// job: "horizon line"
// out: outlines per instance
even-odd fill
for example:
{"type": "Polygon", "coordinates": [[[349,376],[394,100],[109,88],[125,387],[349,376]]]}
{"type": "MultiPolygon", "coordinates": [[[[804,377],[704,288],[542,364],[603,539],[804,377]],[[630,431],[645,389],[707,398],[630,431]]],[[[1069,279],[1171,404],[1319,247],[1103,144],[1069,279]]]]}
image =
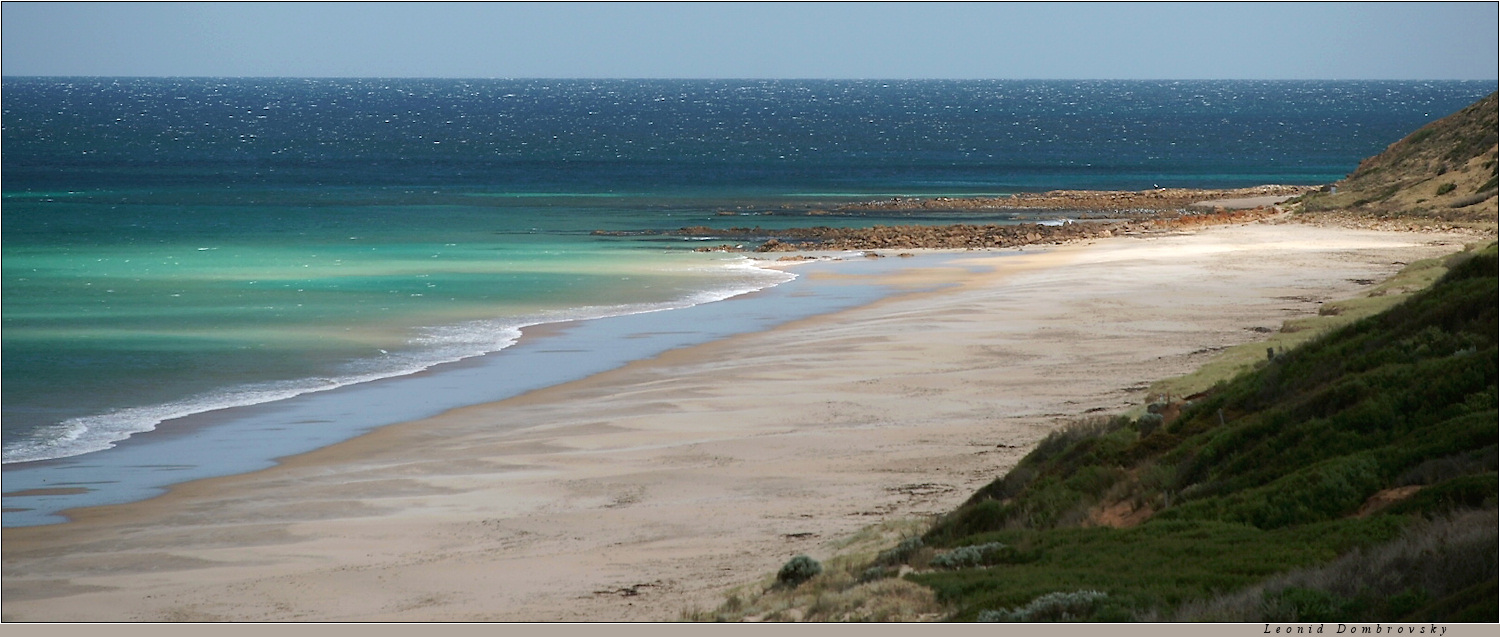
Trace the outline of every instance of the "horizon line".
{"type": "Polygon", "coordinates": [[[910,82],[934,81],[955,82],[972,81],[976,82],[997,81],[1161,82],[1228,81],[1269,82],[1500,82],[1500,78],[1214,78],[1205,77],[1183,78],[1054,78],[1032,77],[988,78],[955,78],[841,77],[599,77],[573,76],[503,76],[389,75],[206,75],[46,74],[6,74],[0,71],[0,79],[50,79],[73,78],[106,79],[291,79],[314,80],[392,80],[400,79],[421,80],[502,80],[593,81],[840,81],[873,82],[881,81],[910,82]]]}

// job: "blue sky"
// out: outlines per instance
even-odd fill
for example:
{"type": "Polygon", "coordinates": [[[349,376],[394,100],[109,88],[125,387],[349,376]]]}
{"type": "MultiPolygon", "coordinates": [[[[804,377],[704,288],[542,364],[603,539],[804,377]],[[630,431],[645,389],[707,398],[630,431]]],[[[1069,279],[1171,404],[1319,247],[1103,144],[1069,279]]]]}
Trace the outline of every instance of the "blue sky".
{"type": "Polygon", "coordinates": [[[1415,3],[538,3],[4,3],[0,7],[0,61],[4,75],[559,78],[1343,79],[1497,79],[1497,4],[1493,2],[1415,3]]]}

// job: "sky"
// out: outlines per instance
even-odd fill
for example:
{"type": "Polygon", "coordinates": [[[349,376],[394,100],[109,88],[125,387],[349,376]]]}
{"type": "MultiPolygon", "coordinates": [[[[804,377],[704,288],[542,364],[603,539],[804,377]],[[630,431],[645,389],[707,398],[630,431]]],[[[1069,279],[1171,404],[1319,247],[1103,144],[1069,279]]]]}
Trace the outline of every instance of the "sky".
{"type": "Polygon", "coordinates": [[[674,3],[441,3],[437,2],[231,3],[95,3],[7,2],[0,4],[0,68],[2,75],[282,77],[996,79],[1296,79],[1497,80],[1497,2],[1405,3],[937,3],[674,3]]]}

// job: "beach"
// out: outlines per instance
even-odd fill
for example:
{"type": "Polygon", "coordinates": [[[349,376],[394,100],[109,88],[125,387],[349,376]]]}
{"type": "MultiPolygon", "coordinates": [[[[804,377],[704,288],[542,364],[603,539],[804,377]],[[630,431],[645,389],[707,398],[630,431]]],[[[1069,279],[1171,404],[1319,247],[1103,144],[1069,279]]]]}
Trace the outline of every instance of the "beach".
{"type": "Polygon", "coordinates": [[[1466,236],[1263,222],[1139,236],[1116,236],[1057,246],[963,252],[874,275],[821,271],[821,280],[894,286],[907,292],[865,305],[668,352],[587,378],[374,431],[253,473],[189,482],[151,500],[75,511],[67,525],[3,529],[5,621],[639,621],[676,619],[685,610],[715,607],[730,588],[755,583],[797,553],[826,558],[845,537],[873,524],[923,518],[948,510],[1003,473],[1055,427],[1088,414],[1115,414],[1141,402],[1149,382],[1191,371],[1225,347],[1251,341],[1288,319],[1316,314],[1322,302],[1354,296],[1413,261],[1462,249],[1466,236]]]}

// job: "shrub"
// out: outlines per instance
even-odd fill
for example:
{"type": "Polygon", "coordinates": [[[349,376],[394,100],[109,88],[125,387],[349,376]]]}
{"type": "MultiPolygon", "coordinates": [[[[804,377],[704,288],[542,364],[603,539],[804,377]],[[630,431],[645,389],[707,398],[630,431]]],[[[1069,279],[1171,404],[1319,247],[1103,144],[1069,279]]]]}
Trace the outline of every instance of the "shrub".
{"type": "Polygon", "coordinates": [[[1467,474],[1493,472],[1500,468],[1500,450],[1493,444],[1480,449],[1466,451],[1427,460],[1399,475],[1394,482],[1394,486],[1425,485],[1432,485],[1467,474]]]}
{"type": "Polygon", "coordinates": [[[1056,592],[1043,595],[1035,599],[1024,607],[1017,609],[989,610],[980,612],[976,621],[983,622],[1026,622],[1049,621],[1070,621],[1084,618],[1093,612],[1097,604],[1108,597],[1106,593],[1090,590],[1079,590],[1071,592],[1056,592]]]}
{"type": "Polygon", "coordinates": [[[1500,499],[1496,429],[1496,246],[1462,257],[1432,260],[1450,269],[1430,289],[1275,357],[1276,361],[1225,383],[1147,436],[1139,419],[1118,430],[1110,419],[1096,418],[1056,431],[1004,478],[992,483],[924,535],[927,546],[960,547],[928,562],[935,568],[900,579],[929,587],[954,611],[951,620],[1026,621],[1053,615],[1098,621],[1111,617],[1201,617],[1216,621],[1269,621],[1337,617],[1339,621],[1382,621],[1456,618],[1495,621],[1495,502],[1500,499]],[[1128,529],[1093,526],[1079,514],[1103,502],[1150,507],[1150,519],[1128,529]],[[1471,537],[1427,541],[1436,531],[1434,517],[1469,515],[1474,508],[1488,512],[1471,537]],[[1411,484],[1423,489],[1366,517],[1354,516],[1374,493],[1411,484]],[[1109,591],[1109,599],[1070,609],[1063,592],[1085,587],[1109,591]],[[997,541],[1010,546],[988,556],[979,547],[997,541]],[[1400,543],[1391,544],[1413,525],[1423,525],[1400,543]]]}
{"type": "Polygon", "coordinates": [[[1490,190],[1483,191],[1473,195],[1459,199],[1449,204],[1449,208],[1460,208],[1483,202],[1495,196],[1495,192],[1492,186],[1490,190]]]}
{"type": "Polygon", "coordinates": [[[1015,515],[1014,507],[992,500],[985,500],[976,504],[966,505],[942,518],[935,526],[924,535],[924,540],[929,543],[941,545],[968,536],[998,530],[1004,527],[1015,515]]]}
{"type": "Polygon", "coordinates": [[[1442,513],[1465,508],[1477,509],[1495,506],[1497,495],[1495,473],[1461,476],[1425,488],[1407,500],[1391,506],[1389,512],[1397,514],[1417,512],[1428,514],[1442,513]]]}
{"type": "Polygon", "coordinates": [[[964,546],[934,557],[930,563],[931,567],[942,569],[956,569],[981,566],[991,564],[1001,556],[1007,545],[999,542],[992,542],[984,544],[964,546]]]}
{"type": "Polygon", "coordinates": [[[1264,620],[1276,622],[1319,622],[1336,621],[1350,617],[1355,612],[1355,604],[1351,601],[1324,590],[1290,587],[1274,593],[1267,592],[1263,597],[1261,615],[1264,620]]]}
{"type": "Polygon", "coordinates": [[[1451,182],[1442,184],[1437,188],[1436,195],[1443,195],[1453,191],[1457,188],[1456,184],[1451,182]]]}
{"type": "Polygon", "coordinates": [[[905,563],[918,551],[925,546],[921,537],[912,537],[904,540],[895,547],[879,553],[873,563],[877,566],[897,566],[905,563]]]}
{"type": "Polygon", "coordinates": [[[823,572],[821,564],[807,555],[798,555],[789,560],[779,571],[776,578],[779,585],[794,588],[823,572]]]}
{"type": "Polygon", "coordinates": [[[1142,415],[1136,422],[1136,426],[1142,438],[1146,437],[1155,432],[1164,423],[1164,418],[1162,414],[1158,413],[1148,413],[1142,415]]]}
{"type": "Polygon", "coordinates": [[[1122,428],[1130,423],[1128,419],[1117,417],[1092,417],[1078,420],[1050,433],[1037,446],[1022,462],[1030,464],[1039,464],[1053,459],[1083,441],[1101,438],[1122,428]]]}

